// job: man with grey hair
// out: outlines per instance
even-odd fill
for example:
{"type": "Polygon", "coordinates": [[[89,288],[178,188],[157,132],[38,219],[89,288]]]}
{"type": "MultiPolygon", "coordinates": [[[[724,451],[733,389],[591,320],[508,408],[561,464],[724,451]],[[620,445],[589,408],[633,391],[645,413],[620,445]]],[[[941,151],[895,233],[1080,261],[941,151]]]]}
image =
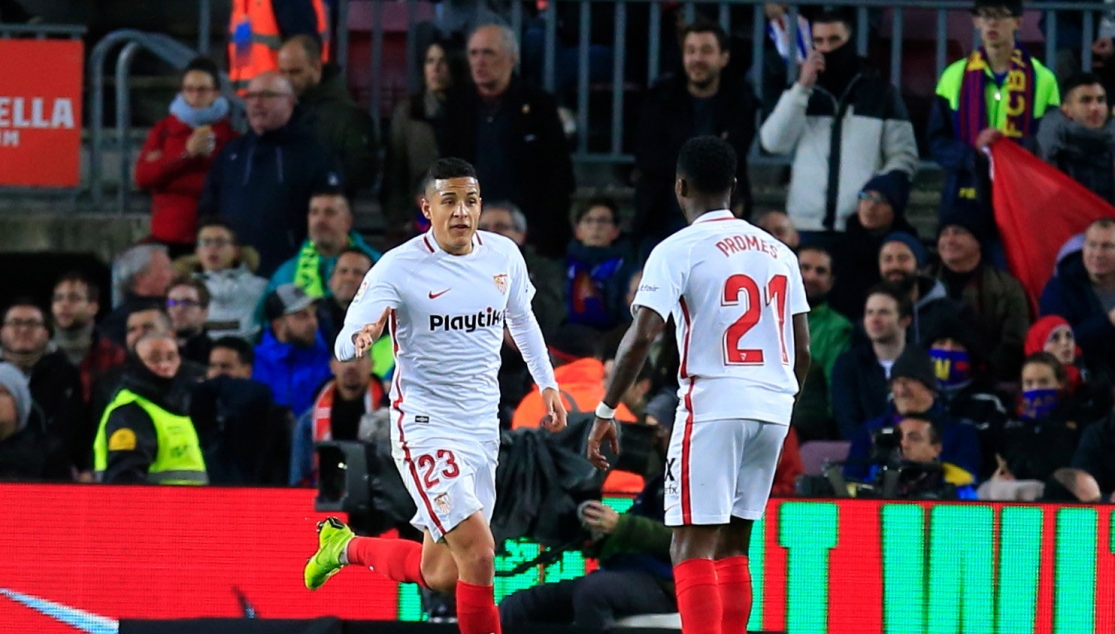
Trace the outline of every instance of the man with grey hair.
{"type": "Polygon", "coordinates": [[[528,223],[525,215],[514,203],[507,201],[499,201],[492,203],[484,203],[478,226],[480,230],[496,233],[512,240],[519,246],[524,258],[530,278],[536,289],[536,294],[532,302],[532,309],[544,334],[549,335],[563,322],[566,313],[565,300],[565,275],[561,262],[540,256],[532,246],[526,243],[528,234],[528,223]]]}
{"type": "Polygon", "coordinates": [[[563,258],[571,233],[568,217],[574,180],[569,150],[553,96],[522,81],[515,72],[519,62],[519,44],[513,32],[507,26],[487,25],[476,29],[468,40],[467,53],[473,84],[452,93],[447,97],[445,119],[438,139],[442,157],[459,157],[475,165],[486,199],[511,201],[521,209],[533,230],[525,239],[544,257],[563,258]]]}
{"type": "Polygon", "coordinates": [[[175,275],[165,246],[156,244],[140,244],[127,249],[115,259],[112,268],[114,310],[100,323],[99,330],[102,335],[123,348],[125,341],[125,325],[129,314],[140,307],[145,307],[153,301],[163,302],[170,284],[175,275]]]}
{"type": "Polygon", "coordinates": [[[250,130],[246,134],[230,141],[215,158],[207,177],[198,208],[200,216],[217,215],[227,222],[242,244],[254,247],[260,254],[260,264],[256,274],[269,278],[282,262],[296,253],[307,235],[305,215],[313,191],[342,187],[341,170],[327,150],[292,120],[296,99],[293,86],[287,78],[276,72],[265,72],[252,79],[245,97],[250,130]]]}

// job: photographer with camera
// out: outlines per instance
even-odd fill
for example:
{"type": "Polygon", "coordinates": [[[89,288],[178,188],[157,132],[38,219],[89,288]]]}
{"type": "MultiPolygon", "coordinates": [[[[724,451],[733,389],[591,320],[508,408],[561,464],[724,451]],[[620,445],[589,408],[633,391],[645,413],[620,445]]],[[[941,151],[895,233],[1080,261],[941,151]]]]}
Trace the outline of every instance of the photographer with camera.
{"type": "Polygon", "coordinates": [[[942,431],[931,419],[911,416],[902,419],[896,427],[901,458],[904,462],[898,497],[944,499],[975,499],[972,474],[951,463],[941,461],[942,445],[942,431]]]}
{"type": "Polygon", "coordinates": [[[915,417],[931,421],[939,428],[942,448],[940,457],[943,462],[951,463],[968,473],[968,482],[974,481],[974,474],[979,473],[980,457],[979,439],[974,427],[957,422],[948,415],[944,401],[938,397],[938,383],[933,362],[927,353],[919,347],[907,346],[895,362],[890,375],[890,401],[884,414],[865,423],[853,439],[844,473],[847,478],[864,481],[869,478],[870,466],[880,462],[878,452],[872,455],[872,446],[878,444],[878,430],[899,425],[904,418],[915,417]]]}
{"type": "Polygon", "coordinates": [[[670,555],[671,529],[664,524],[664,492],[666,486],[676,486],[677,466],[664,462],[677,406],[677,398],[670,394],[647,403],[647,423],[656,425],[655,450],[666,469],[658,474],[648,474],[647,484],[628,511],[621,514],[596,500],[583,502],[578,508],[578,517],[592,539],[584,554],[599,558],[600,567],[584,577],[539,585],[518,591],[505,598],[499,605],[502,626],[509,627],[530,623],[559,623],[600,630],[612,628],[618,618],[641,614],[671,613],[677,611],[670,555]]]}

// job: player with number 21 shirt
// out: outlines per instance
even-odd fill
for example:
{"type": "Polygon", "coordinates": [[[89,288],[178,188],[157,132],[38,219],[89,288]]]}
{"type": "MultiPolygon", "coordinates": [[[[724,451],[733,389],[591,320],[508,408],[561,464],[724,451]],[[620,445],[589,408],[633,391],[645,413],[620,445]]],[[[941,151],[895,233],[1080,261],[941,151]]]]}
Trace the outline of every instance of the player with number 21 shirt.
{"type": "Polygon", "coordinates": [[[747,555],[752,524],[764,512],[795,400],[810,364],[807,300],[796,257],[790,249],[765,232],[734,216],[729,207],[735,185],[736,157],[732,147],[719,138],[708,136],[689,140],[679,152],[675,190],[678,202],[691,224],[660,243],[650,254],[632,308],[634,320],[618,349],[616,365],[589,438],[588,456],[600,469],[609,467],[599,445],[608,441],[616,454],[619,449],[613,409],[643,364],[648,350],[671,316],[675,319],[680,356],[679,403],[667,457],[665,489],[665,520],[675,530],[671,548],[678,605],[684,634],[743,634],[752,604],[747,555]]]}
{"type": "Polygon", "coordinates": [[[319,549],[306,565],[305,584],[313,591],[347,564],[367,566],[393,580],[416,583],[441,592],[456,592],[458,625],[462,634],[498,634],[501,630],[493,595],[495,543],[489,525],[495,504],[495,475],[499,446],[498,404],[500,395],[497,378],[505,323],[540,388],[547,411],[545,424],[552,432],[562,429],[567,422],[545,343],[530,306],[534,292],[519,247],[506,237],[477,230],[481,206],[480,189],[473,166],[459,159],[447,158],[436,161],[427,173],[421,209],[432,225],[429,231],[388,252],[367,274],[349,309],[334,348],[339,359],[365,354],[387,326],[393,339],[396,361],[391,390],[392,446],[395,463],[418,510],[412,523],[425,533],[423,545],[404,540],[355,537],[349,528],[333,517],[319,525],[319,549]]]}

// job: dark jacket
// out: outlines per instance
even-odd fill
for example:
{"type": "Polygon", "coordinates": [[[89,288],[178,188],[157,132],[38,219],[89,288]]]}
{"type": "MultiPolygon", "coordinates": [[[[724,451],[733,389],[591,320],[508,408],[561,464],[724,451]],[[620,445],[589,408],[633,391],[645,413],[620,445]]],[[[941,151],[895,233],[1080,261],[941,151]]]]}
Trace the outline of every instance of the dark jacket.
{"type": "Polygon", "coordinates": [[[1063,402],[1051,413],[1039,422],[1014,418],[1005,424],[999,453],[1004,459],[1010,472],[1018,479],[1046,480],[1056,469],[1070,466],[1084,431],[1093,421],[1080,419],[1081,411],[1071,399],[1063,402]]]}
{"type": "Polygon", "coordinates": [[[974,199],[980,201],[980,211],[989,218],[993,218],[991,206],[989,168],[989,163],[984,155],[958,138],[954,128],[954,113],[945,99],[936,95],[932,102],[926,135],[929,150],[934,160],[940,165],[946,176],[941,198],[941,211],[955,208],[960,199],[974,199]]]}
{"type": "Polygon", "coordinates": [[[290,450],[291,417],[288,410],[275,405],[269,387],[259,381],[220,376],[198,384],[193,391],[190,406],[190,418],[194,423],[202,448],[210,483],[245,486],[285,486],[290,450]]]}
{"type": "MultiPolygon", "coordinates": [[[[1016,381],[1023,355],[1023,346],[1030,323],[1029,305],[1023,288],[1018,280],[1006,272],[981,263],[978,270],[960,292],[958,299],[973,310],[977,319],[973,325],[975,333],[989,354],[991,376],[997,381],[1016,381]]],[[[939,263],[926,272],[939,280],[943,280],[945,267],[939,263]]]]}
{"type": "Polygon", "coordinates": [[[89,447],[83,444],[87,436],[84,432],[85,409],[80,373],[59,350],[47,354],[33,367],[29,379],[29,387],[32,398],[42,410],[47,434],[60,440],[63,444],[71,464],[78,466],[85,465],[89,447]]]}
{"type": "MultiPolygon", "coordinates": [[[[686,75],[667,76],[650,88],[642,107],[634,151],[636,166],[640,173],[635,192],[635,217],[632,225],[638,240],[648,236],[660,240],[688,224],[676,201],[673,190],[678,152],[686,141],[695,136],[698,128],[693,97],[688,92],[686,75]]],[[[758,102],[749,84],[731,81],[722,74],[720,90],[710,100],[712,134],[721,137],[732,145],[738,157],[736,176],[738,182],[733,202],[743,204],[746,211],[750,212],[751,196],[746,157],[755,134],[755,114],[758,102]]]]}
{"type": "Polygon", "coordinates": [[[284,127],[259,135],[252,131],[229,142],[215,159],[207,178],[198,209],[200,215],[219,215],[228,222],[236,233],[240,244],[253,246],[260,254],[259,276],[269,277],[282,262],[296,253],[307,234],[307,215],[310,196],[315,189],[341,186],[340,172],[326,149],[291,122],[284,127]]]}
{"type": "Polygon", "coordinates": [[[901,231],[917,237],[917,231],[904,216],[897,216],[891,226],[885,229],[872,231],[863,228],[856,213],[847,218],[846,231],[840,235],[833,249],[833,272],[835,276],[834,286],[828,297],[829,304],[857,325],[862,318],[868,290],[880,281],[879,262],[879,253],[884,238],[892,232],[901,231]]]}
{"type": "Polygon", "coordinates": [[[1063,317],[1072,326],[1076,341],[1083,351],[1087,361],[1110,367],[1115,349],[1115,328],[1103,307],[1098,296],[1093,289],[1089,276],[1084,266],[1082,252],[1076,252],[1067,256],[1057,265],[1055,274],[1046,285],[1039,300],[1040,312],[1042,316],[1053,314],[1063,317]]]}
{"type": "Polygon", "coordinates": [[[1115,120],[1109,120],[1103,128],[1092,130],[1067,118],[1059,109],[1052,109],[1043,116],[1036,138],[1041,158],[1111,204],[1115,204],[1115,120]]]}
{"type": "Polygon", "coordinates": [[[933,334],[942,330],[942,324],[947,322],[973,325],[977,322],[972,308],[952,299],[948,298],[944,286],[936,279],[922,275],[918,279],[919,298],[913,308],[913,318],[907,330],[907,343],[913,345],[918,345],[927,350],[932,343],[933,334]]]}
{"type": "Polygon", "coordinates": [[[255,350],[256,359],[253,369],[253,379],[270,386],[277,404],[290,408],[296,418],[309,408],[319,387],[332,376],[330,369],[331,347],[327,345],[319,332],[312,347],[303,347],[288,343],[281,343],[269,329],[255,350]]]}
{"type": "Polygon", "coordinates": [[[889,386],[884,370],[879,362],[869,341],[863,341],[838,357],[833,367],[830,399],[833,415],[842,438],[852,440],[865,422],[883,414],[888,405],[889,386]]]}
{"type": "Polygon", "coordinates": [[[0,481],[68,481],[72,479],[70,460],[62,441],[47,434],[40,409],[34,408],[31,412],[27,425],[12,435],[0,441],[0,481]]]}
{"type": "Polygon", "coordinates": [[[1105,497],[1115,491],[1115,462],[1112,458],[1115,454],[1115,413],[1109,413],[1107,417],[1084,430],[1072,459],[1071,466],[1085,471],[1094,477],[1105,497]]]}
{"type": "Polygon", "coordinates": [[[344,78],[338,66],[330,63],[324,66],[320,83],[309,87],[298,98],[298,124],[310,133],[316,141],[326,148],[341,165],[345,185],[352,191],[369,189],[375,182],[379,171],[376,128],[370,115],[351,98],[344,84],[344,78]]]}
{"type": "Polygon", "coordinates": [[[997,467],[995,453],[1000,445],[1002,431],[1009,417],[1007,410],[1000,399],[991,388],[981,382],[973,381],[967,385],[953,390],[938,390],[938,399],[943,405],[950,420],[972,428],[978,437],[981,451],[980,462],[982,473],[972,472],[981,481],[991,476],[997,467]]]}
{"type": "MultiPolygon", "coordinates": [[[[974,427],[954,421],[946,411],[943,403],[938,399],[927,414],[941,430],[942,440],[941,462],[954,464],[975,476],[980,473],[981,461],[981,451],[977,431],[974,427]]],[[[880,429],[898,424],[904,418],[895,409],[893,404],[888,404],[884,414],[866,422],[854,435],[848,456],[850,464],[845,469],[845,476],[861,479],[867,478],[868,468],[861,463],[871,456],[873,445],[873,434],[880,429]],[[860,464],[853,463],[860,460],[860,464]]]]}
{"type": "MultiPolygon", "coordinates": [[[[111,410],[105,423],[105,438],[111,438],[120,429],[130,429],[135,435],[135,448],[127,451],[107,451],[107,462],[102,482],[107,483],[146,483],[148,470],[158,455],[158,442],[156,430],[150,415],[137,403],[131,403],[111,410]]],[[[133,359],[128,362],[120,382],[121,389],[127,389],[148,400],[158,407],[174,415],[187,417],[189,410],[189,386],[178,379],[165,379],[152,373],[137,360],[133,359]]]]}
{"type": "MultiPolygon", "coordinates": [[[[551,95],[514,77],[500,100],[500,109],[508,109],[510,141],[504,158],[518,175],[515,183],[498,183],[500,188],[509,192],[507,197],[522,210],[528,221],[528,242],[546,257],[562,257],[571,235],[570,202],[575,185],[569,147],[557,111],[556,101],[551,95]]],[[[482,99],[471,86],[453,93],[446,100],[444,123],[438,138],[441,157],[458,157],[477,165],[482,99]]],[[[493,188],[491,181],[481,170],[479,179],[483,187],[493,188]]]]}

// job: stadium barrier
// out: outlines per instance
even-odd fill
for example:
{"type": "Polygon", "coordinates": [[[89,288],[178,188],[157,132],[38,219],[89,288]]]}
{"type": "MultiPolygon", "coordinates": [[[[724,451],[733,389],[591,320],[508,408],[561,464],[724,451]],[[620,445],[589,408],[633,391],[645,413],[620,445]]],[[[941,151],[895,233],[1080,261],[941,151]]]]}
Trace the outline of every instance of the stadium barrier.
{"type": "MultiPolygon", "coordinates": [[[[312,512],[314,491],[306,489],[199,488],[0,484],[0,631],[49,633],[116,632],[122,620],[218,618],[310,619],[328,616],[349,621],[419,621],[422,614],[416,586],[395,584],[367,571],[347,571],[313,594],[302,587],[302,565],[316,546],[315,524],[325,516],[312,512]]],[[[1113,506],[774,499],[756,530],[751,555],[755,598],[750,629],[807,634],[826,632],[884,633],[977,632],[1084,634],[1115,631],[1115,539],[1113,506]]],[[[597,565],[572,551],[555,564],[497,580],[497,598],[540,582],[580,577],[597,565]]],[[[496,567],[506,571],[540,553],[539,545],[520,540],[507,542],[496,567]]],[[[622,511],[631,500],[613,499],[608,502],[622,511]]]]}

